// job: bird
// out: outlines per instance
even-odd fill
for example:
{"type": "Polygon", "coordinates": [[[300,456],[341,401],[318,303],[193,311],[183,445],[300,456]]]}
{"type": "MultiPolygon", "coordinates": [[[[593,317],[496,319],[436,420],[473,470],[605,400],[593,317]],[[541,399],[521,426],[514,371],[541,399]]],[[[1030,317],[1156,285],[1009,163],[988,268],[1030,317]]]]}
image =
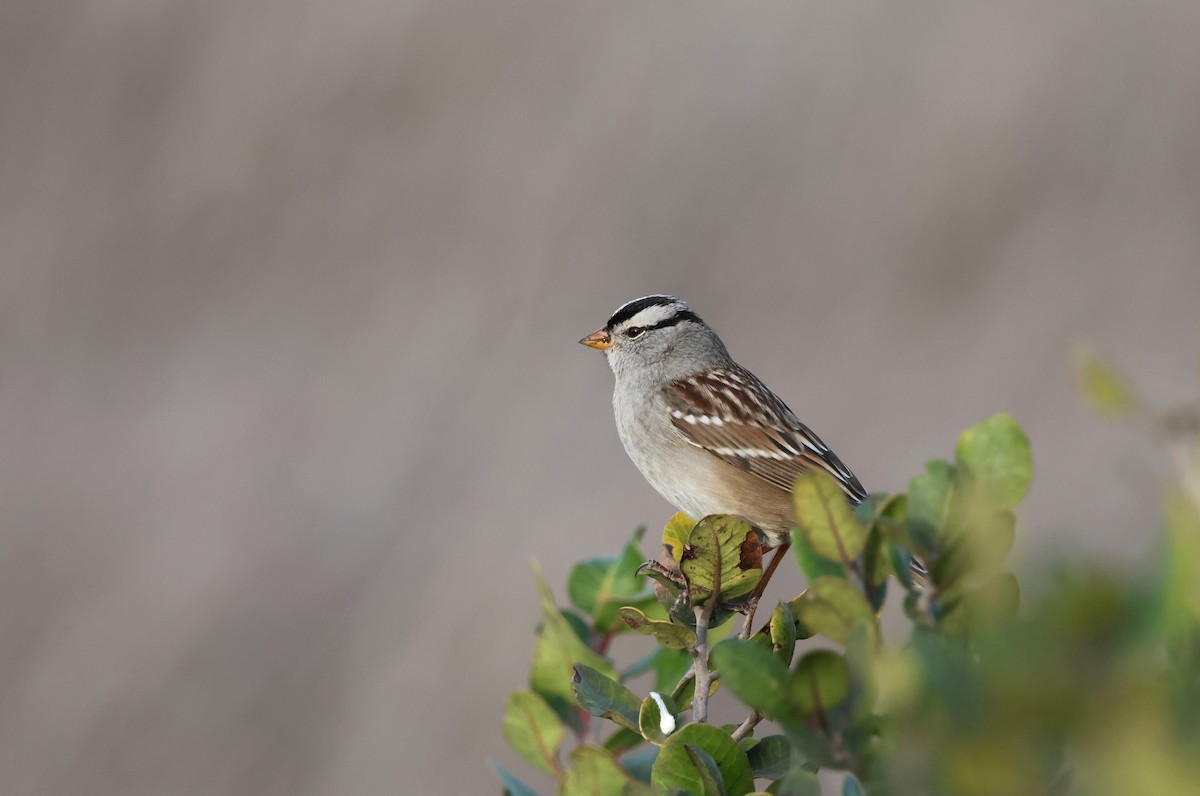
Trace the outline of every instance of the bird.
{"type": "Polygon", "coordinates": [[[763,537],[765,550],[778,549],[760,585],[759,594],[789,545],[789,532],[794,523],[792,488],[799,474],[819,468],[833,477],[852,506],[866,499],[868,494],[856,476],[824,442],[763,382],[733,359],[718,334],[679,297],[655,293],[626,303],[613,312],[604,326],[582,338],[579,343],[604,352],[614,376],[613,406],[618,434],[628,456],[652,487],[693,521],[715,513],[741,516],[763,537]]]}

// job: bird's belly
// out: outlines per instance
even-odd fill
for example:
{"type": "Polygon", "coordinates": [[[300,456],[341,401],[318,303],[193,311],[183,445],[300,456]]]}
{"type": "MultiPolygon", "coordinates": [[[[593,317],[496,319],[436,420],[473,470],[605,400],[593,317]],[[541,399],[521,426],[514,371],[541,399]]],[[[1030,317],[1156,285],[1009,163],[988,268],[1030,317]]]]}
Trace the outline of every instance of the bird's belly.
{"type": "Polygon", "coordinates": [[[742,516],[768,534],[774,543],[791,526],[791,499],[788,493],[736,468],[705,450],[689,443],[668,424],[663,431],[652,428],[637,419],[639,412],[617,413],[619,435],[628,455],[649,483],[667,500],[690,517],[697,520],[709,514],[733,514],[742,516]]]}

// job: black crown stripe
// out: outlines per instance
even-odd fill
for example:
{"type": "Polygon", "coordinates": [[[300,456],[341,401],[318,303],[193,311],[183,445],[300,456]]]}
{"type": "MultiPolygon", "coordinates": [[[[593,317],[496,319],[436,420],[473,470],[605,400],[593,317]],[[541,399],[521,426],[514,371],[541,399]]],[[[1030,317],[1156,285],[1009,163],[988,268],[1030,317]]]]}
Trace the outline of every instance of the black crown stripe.
{"type": "Polygon", "coordinates": [[[611,331],[619,324],[628,320],[646,308],[654,306],[664,306],[674,304],[683,304],[680,300],[672,296],[666,295],[651,295],[630,302],[617,309],[606,324],[606,329],[611,331]]]}

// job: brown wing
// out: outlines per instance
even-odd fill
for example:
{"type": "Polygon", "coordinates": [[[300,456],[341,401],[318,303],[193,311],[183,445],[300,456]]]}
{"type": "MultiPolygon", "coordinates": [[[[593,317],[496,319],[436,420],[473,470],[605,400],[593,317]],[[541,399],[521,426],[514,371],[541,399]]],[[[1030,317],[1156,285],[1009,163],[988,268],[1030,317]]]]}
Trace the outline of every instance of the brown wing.
{"type": "Polygon", "coordinates": [[[672,382],[664,391],[673,424],[688,442],[789,492],[797,476],[812,467],[824,469],[836,479],[852,502],[857,503],[866,497],[866,492],[856,477],[821,440],[796,417],[788,407],[752,374],[737,366],[713,370],[672,382]]]}

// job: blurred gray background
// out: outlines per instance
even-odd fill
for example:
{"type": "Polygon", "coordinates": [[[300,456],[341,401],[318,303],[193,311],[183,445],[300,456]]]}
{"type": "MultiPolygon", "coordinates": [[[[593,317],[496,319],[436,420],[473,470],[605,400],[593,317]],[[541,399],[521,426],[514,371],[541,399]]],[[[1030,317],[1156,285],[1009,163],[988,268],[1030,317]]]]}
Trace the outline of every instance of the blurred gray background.
{"type": "Polygon", "coordinates": [[[960,429],[998,410],[1012,411],[1031,433],[1039,475],[1022,517],[1021,552],[1068,548],[1116,557],[1141,554],[1152,539],[1161,456],[1137,431],[1098,423],[1078,408],[1068,368],[1073,347],[1086,341],[1127,368],[1155,401],[1179,401],[1200,391],[1200,3],[1168,2],[742,4],[123,1],[7,0],[0,8],[0,774],[4,794],[350,794],[498,792],[486,756],[524,772],[499,732],[505,694],[524,684],[538,610],[526,563],[536,555],[559,595],[571,560],[614,551],[638,523],[658,528],[672,512],[624,458],[610,416],[611,378],[602,357],[575,344],[622,302],[649,292],[678,292],[876,490],[901,489],[927,458],[949,454],[960,429]]]}

